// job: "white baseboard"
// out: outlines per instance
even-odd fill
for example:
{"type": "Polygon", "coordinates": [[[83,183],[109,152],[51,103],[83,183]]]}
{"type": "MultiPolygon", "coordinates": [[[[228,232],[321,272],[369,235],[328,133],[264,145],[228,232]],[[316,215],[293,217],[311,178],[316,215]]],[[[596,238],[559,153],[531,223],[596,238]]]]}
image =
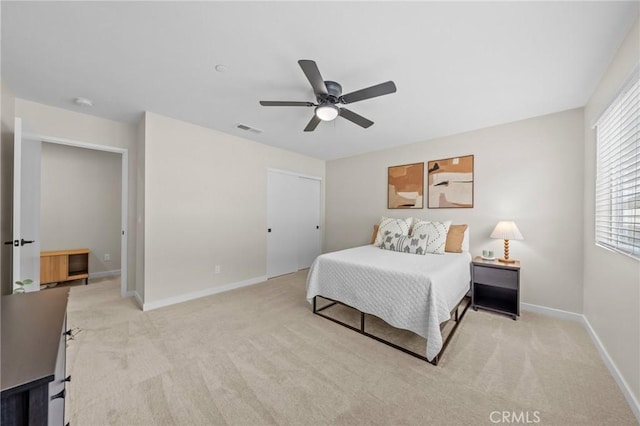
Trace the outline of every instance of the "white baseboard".
{"type": "Polygon", "coordinates": [[[134,295],[135,299],[139,305],[141,309],[143,309],[144,303],[142,298],[136,290],[134,293],[134,295]]]}
{"type": "Polygon", "coordinates": [[[587,331],[595,345],[606,366],[621,390],[639,424],[640,424],[640,404],[638,400],[634,395],[625,379],[610,356],[593,328],[586,317],[582,316],[582,321],[587,331]]]}
{"type": "Polygon", "coordinates": [[[247,286],[258,284],[267,280],[267,276],[261,276],[238,282],[231,283],[220,286],[213,287],[203,290],[163,299],[153,302],[143,303],[142,306],[143,311],[147,311],[195,299],[219,293],[228,291],[247,286]]]}
{"type": "Polygon", "coordinates": [[[138,292],[134,290],[129,290],[131,291],[127,291],[126,296],[127,298],[131,297],[135,298],[134,299],[141,309],[143,309],[143,302],[141,297],[138,292]]]}
{"type": "Polygon", "coordinates": [[[546,307],[538,305],[525,303],[521,303],[520,306],[522,310],[536,313],[557,318],[561,319],[565,319],[574,321],[583,322],[584,318],[582,314],[546,307]]]}
{"type": "Polygon", "coordinates": [[[105,271],[89,273],[89,279],[102,278],[116,276],[120,276],[121,274],[121,270],[111,270],[109,271],[105,271]]]}
{"type": "Polygon", "coordinates": [[[565,319],[580,322],[584,326],[596,347],[604,363],[618,385],[628,403],[639,424],[640,422],[640,404],[634,395],[629,386],[605,348],[595,331],[592,327],[588,320],[584,315],[547,307],[525,303],[521,303],[521,309],[527,311],[549,316],[561,319],[565,319]]]}

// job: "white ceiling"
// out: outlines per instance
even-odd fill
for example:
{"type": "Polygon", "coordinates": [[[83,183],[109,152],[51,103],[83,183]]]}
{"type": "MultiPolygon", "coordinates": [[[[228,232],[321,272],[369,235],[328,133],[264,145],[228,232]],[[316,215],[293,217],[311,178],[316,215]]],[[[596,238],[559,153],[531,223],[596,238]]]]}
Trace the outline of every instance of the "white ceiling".
{"type": "Polygon", "coordinates": [[[1,2],[2,78],[20,98],[135,124],[146,110],[318,158],[333,159],[583,106],[590,96],[619,45],[638,16],[639,2],[258,2],[1,2]],[[367,130],[341,118],[320,124],[314,133],[302,132],[314,110],[301,107],[261,107],[258,100],[315,101],[312,90],[298,64],[299,59],[315,59],[324,79],[339,81],[346,93],[389,80],[396,82],[398,93],[350,104],[349,108],[376,123],[367,130]],[[96,103],[91,110],[74,105],[74,97],[87,97],[96,103]],[[265,131],[258,135],[235,128],[240,123],[265,131]],[[215,72],[215,64],[227,65],[224,73],[215,72]]]}

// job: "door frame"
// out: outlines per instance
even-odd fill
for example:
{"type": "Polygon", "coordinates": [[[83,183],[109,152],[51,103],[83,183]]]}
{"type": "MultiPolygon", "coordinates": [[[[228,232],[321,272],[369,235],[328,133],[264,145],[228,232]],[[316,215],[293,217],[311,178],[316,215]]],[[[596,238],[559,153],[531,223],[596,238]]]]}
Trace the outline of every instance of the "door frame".
{"type": "Polygon", "coordinates": [[[299,177],[315,180],[322,182],[324,178],[317,176],[304,174],[286,170],[273,168],[267,168],[267,172],[272,172],[284,174],[299,177]]]}
{"type": "Polygon", "coordinates": [[[127,241],[129,233],[128,230],[128,193],[129,183],[128,160],[128,149],[105,145],[96,144],[87,142],[68,139],[44,135],[27,133],[23,133],[23,138],[38,140],[42,142],[50,143],[94,150],[114,153],[122,155],[121,168],[121,267],[120,271],[121,279],[121,297],[127,297],[130,295],[127,289],[128,283],[128,246],[127,241]]]}
{"type": "MultiPolygon", "coordinates": [[[[40,237],[39,232],[29,232],[23,233],[22,225],[29,209],[24,209],[23,200],[24,183],[23,176],[23,161],[25,157],[25,147],[30,143],[41,143],[36,139],[29,139],[25,135],[24,123],[20,117],[14,117],[13,169],[12,173],[13,179],[12,190],[13,194],[12,201],[13,205],[12,220],[12,246],[11,255],[12,259],[11,272],[12,292],[18,288],[15,282],[26,279],[29,274],[35,285],[23,289],[28,292],[40,290],[39,270],[40,256],[40,237]],[[33,257],[29,256],[34,263],[34,269],[26,276],[22,268],[23,264],[24,250],[34,249],[33,257]],[[33,246],[26,247],[22,244],[16,245],[15,243],[25,238],[32,240],[33,246]]],[[[40,183],[38,182],[37,200],[36,205],[31,206],[31,213],[35,212],[39,215],[37,219],[39,223],[40,201],[40,183]]],[[[38,171],[37,181],[40,181],[40,153],[38,153],[37,167],[38,171]]]]}

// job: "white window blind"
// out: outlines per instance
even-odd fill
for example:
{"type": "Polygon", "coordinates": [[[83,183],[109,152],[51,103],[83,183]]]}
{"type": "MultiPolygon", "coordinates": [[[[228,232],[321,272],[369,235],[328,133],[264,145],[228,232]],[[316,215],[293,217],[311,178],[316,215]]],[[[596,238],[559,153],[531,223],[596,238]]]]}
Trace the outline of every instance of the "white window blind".
{"type": "Polygon", "coordinates": [[[640,68],[636,67],[632,75],[613,102],[605,111],[596,124],[597,152],[596,186],[595,191],[595,235],[596,243],[605,247],[640,259],[640,81],[640,68]]]}

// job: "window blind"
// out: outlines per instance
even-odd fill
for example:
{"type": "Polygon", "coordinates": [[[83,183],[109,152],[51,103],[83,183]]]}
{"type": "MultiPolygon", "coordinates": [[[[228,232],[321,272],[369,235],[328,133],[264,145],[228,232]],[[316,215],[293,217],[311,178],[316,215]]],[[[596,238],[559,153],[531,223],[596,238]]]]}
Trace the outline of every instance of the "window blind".
{"type": "Polygon", "coordinates": [[[595,198],[595,239],[597,244],[605,247],[640,259],[640,71],[640,67],[636,67],[630,78],[612,103],[605,111],[596,124],[597,156],[595,198]]]}

